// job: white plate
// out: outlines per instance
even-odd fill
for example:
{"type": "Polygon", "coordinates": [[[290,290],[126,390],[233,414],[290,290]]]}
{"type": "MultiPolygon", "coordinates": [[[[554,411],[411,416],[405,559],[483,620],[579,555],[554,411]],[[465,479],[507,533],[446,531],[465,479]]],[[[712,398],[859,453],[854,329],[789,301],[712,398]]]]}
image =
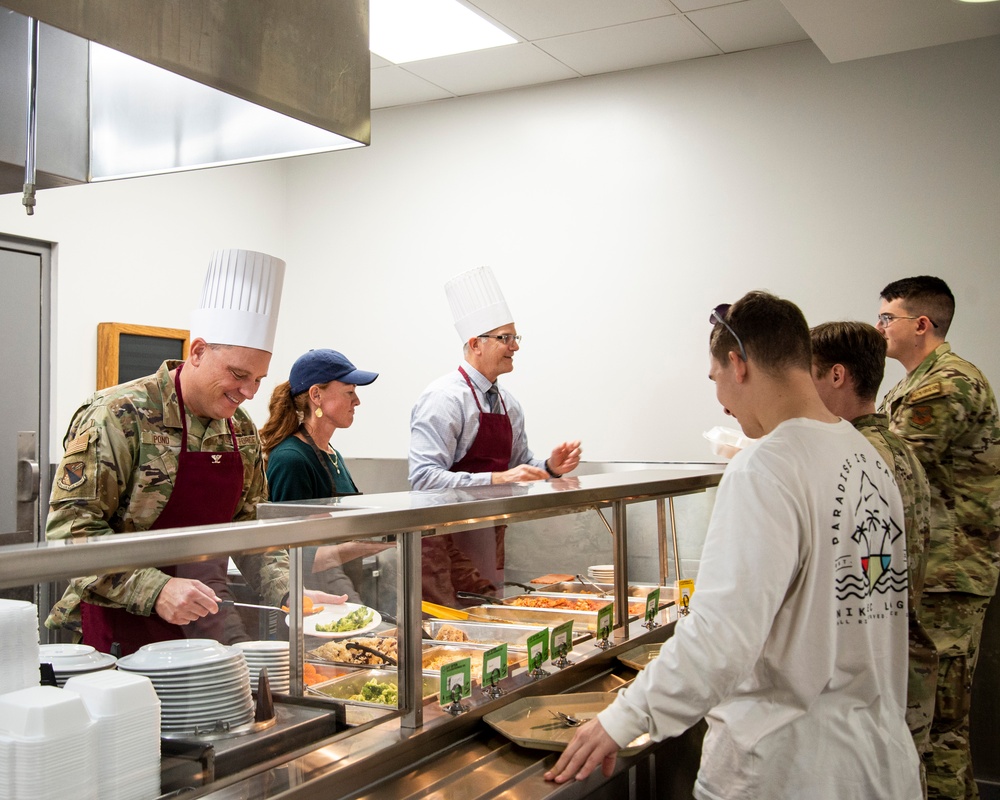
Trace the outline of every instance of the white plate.
{"type": "Polygon", "coordinates": [[[117,660],[114,656],[96,651],[93,647],[86,645],[64,644],[39,645],[39,663],[51,663],[54,672],[61,673],[83,672],[106,669],[115,664],[117,660]]]}
{"type": "Polygon", "coordinates": [[[265,640],[263,641],[251,641],[235,643],[235,646],[244,651],[248,659],[253,656],[262,656],[271,657],[272,655],[276,657],[283,653],[287,659],[289,651],[289,642],[273,640],[265,640]]]}
{"type": "MultiPolygon", "coordinates": [[[[305,617],[303,621],[303,628],[304,634],[321,638],[342,638],[354,636],[370,631],[377,627],[382,621],[380,613],[369,607],[352,603],[345,603],[341,605],[328,606],[323,612],[305,617]],[[371,621],[366,625],[357,629],[341,632],[316,631],[316,625],[321,624],[325,625],[338,620],[352,611],[363,607],[369,609],[373,616],[371,621]]],[[[287,616],[286,622],[290,621],[287,616]]]]}
{"type": "Polygon", "coordinates": [[[158,642],[145,645],[134,653],[119,659],[119,664],[130,670],[139,672],[171,670],[206,665],[228,660],[242,653],[237,648],[225,646],[215,640],[205,639],[181,639],[158,642]]]}

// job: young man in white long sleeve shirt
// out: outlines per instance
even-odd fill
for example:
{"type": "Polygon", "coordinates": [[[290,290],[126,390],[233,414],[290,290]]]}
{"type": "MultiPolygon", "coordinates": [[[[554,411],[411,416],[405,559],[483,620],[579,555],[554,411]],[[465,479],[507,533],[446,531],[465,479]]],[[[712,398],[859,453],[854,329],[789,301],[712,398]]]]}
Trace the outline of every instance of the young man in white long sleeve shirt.
{"type": "Polygon", "coordinates": [[[688,617],[683,618],[655,661],[597,719],[581,729],[547,777],[558,782],[586,778],[599,764],[610,776],[619,749],[646,731],[655,741],[678,735],[704,717],[709,721],[694,797],[705,799],[915,800],[921,797],[917,755],[905,722],[907,666],[907,570],[902,503],[894,479],[862,434],[827,410],[812,383],[809,328],[796,305],[763,292],[751,292],[733,305],[713,310],[710,371],[719,401],[755,442],[731,460],[719,488],[688,617]]]}

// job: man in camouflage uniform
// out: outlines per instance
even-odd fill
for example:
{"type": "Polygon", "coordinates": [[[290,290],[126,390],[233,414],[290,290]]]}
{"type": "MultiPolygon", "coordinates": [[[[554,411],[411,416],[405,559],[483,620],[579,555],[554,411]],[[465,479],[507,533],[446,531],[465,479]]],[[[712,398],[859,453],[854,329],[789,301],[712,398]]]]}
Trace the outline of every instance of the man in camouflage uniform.
{"type": "Polygon", "coordinates": [[[988,381],[974,365],[954,354],[945,339],[954,314],[954,297],[943,279],[921,276],[892,282],[882,290],[878,327],[887,340],[887,355],[900,361],[908,373],[883,399],[881,409],[890,415],[890,428],[909,444],[925,468],[931,488],[931,533],[920,618],[935,643],[939,658],[937,694],[930,749],[925,755],[929,798],[978,798],[969,748],[969,712],[973,677],[987,604],[998,586],[998,556],[995,547],[1000,528],[1000,419],[996,400],[988,381]]]}
{"type": "Polygon", "coordinates": [[[887,346],[884,338],[873,326],[860,322],[827,322],[811,329],[813,381],[828,410],[852,423],[869,441],[893,471],[904,504],[908,565],[909,669],[907,691],[907,722],[919,754],[927,750],[935,702],[938,660],[934,644],[918,616],[925,578],[926,554],[930,532],[930,487],[923,467],[914,453],[900,437],[890,431],[888,416],[875,412],[877,391],[883,379],[887,346]]]}
{"type": "MultiPolygon", "coordinates": [[[[65,451],[53,486],[46,528],[47,539],[62,539],[149,530],[171,497],[180,448],[181,422],[174,377],[179,361],[165,361],[157,373],[96,393],[75,412],[64,441],[65,451]]],[[[81,632],[79,601],[124,608],[133,614],[148,616],[155,610],[166,620],[180,624],[217,611],[216,603],[183,578],[174,578],[153,567],[128,572],[75,578],[46,621],[46,626],[81,632]]],[[[212,383],[221,377],[229,383],[219,385],[223,394],[252,397],[268,365],[253,365],[260,352],[238,347],[213,349],[201,340],[194,341],[184,378],[199,376],[199,369],[213,369],[212,383]]],[[[242,408],[236,408],[232,419],[244,471],[244,492],[233,521],[256,519],[256,505],[267,497],[260,442],[253,422],[242,408]]],[[[287,555],[271,553],[241,556],[234,559],[247,580],[260,590],[267,603],[277,605],[288,592],[287,555]]],[[[231,452],[232,445],[225,418],[204,419],[190,412],[200,412],[195,384],[185,388],[188,411],[188,448],[205,452],[231,452]]]]}

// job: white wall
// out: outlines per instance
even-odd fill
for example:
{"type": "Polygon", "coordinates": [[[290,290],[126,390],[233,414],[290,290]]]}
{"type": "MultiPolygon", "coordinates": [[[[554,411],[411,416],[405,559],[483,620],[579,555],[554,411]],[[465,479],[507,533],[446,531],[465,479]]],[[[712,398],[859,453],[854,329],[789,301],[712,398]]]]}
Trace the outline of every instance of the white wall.
{"type": "MultiPolygon", "coordinates": [[[[489,263],[498,274],[524,339],[515,372],[503,379],[527,407],[530,439],[540,452],[562,438],[581,437],[587,458],[602,460],[696,460],[710,457],[700,432],[725,420],[706,375],[709,308],[763,287],[799,302],[811,323],[840,318],[874,319],[880,289],[893,278],[932,272],[948,280],[959,302],[950,341],[1000,385],[997,260],[1000,255],[1000,38],[995,38],[833,65],[808,43],[374,113],[372,147],[269,164],[42,192],[34,218],[25,218],[17,195],[0,197],[0,232],[59,242],[54,427],[60,433],[77,401],[93,388],[95,323],[108,320],[184,327],[211,249],[220,246],[254,247],[285,258],[289,265],[268,394],[298,354],[314,346],[340,348],[362,368],[382,371],[379,381],[359,391],[363,402],[354,429],[338,433],[334,444],[354,457],[403,457],[407,448],[409,407],[426,382],[457,365],[460,353],[442,290],[443,281],[466,268],[489,263]]],[[[259,423],[266,414],[266,396],[249,406],[259,423]]],[[[903,375],[893,363],[886,381],[903,375]]]]}

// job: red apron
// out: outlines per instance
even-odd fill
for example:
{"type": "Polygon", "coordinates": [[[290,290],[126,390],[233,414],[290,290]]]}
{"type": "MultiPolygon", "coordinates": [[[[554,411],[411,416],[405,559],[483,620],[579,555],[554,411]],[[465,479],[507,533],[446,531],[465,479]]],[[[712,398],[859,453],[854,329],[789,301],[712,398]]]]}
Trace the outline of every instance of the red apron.
{"type": "MultiPolygon", "coordinates": [[[[175,384],[182,423],[182,440],[171,496],[149,530],[231,522],[243,493],[244,475],[243,464],[231,419],[227,421],[233,445],[233,452],[187,452],[187,425],[180,380],[181,364],[176,371],[175,384]]],[[[234,610],[221,611],[182,626],[168,623],[153,612],[149,617],[133,614],[121,608],[104,607],[81,602],[83,641],[102,652],[112,652],[112,646],[118,643],[121,656],[131,654],[147,643],[184,638],[208,638],[227,643],[235,634],[227,634],[227,619],[231,614],[237,631],[242,629],[234,610]]],[[[222,599],[228,599],[228,558],[218,558],[200,562],[161,568],[167,575],[198,580],[206,584],[222,599]]]]}
{"type": "MultiPolygon", "coordinates": [[[[513,443],[512,427],[501,395],[500,399],[504,414],[484,412],[473,385],[464,369],[459,368],[479,409],[479,426],[477,434],[469,450],[462,459],[452,465],[451,471],[477,473],[505,471],[509,469],[513,443]]],[[[455,546],[470,559],[483,577],[499,589],[503,587],[505,558],[504,547],[504,537],[505,525],[495,526],[493,538],[481,530],[464,531],[452,534],[455,546]]]]}

